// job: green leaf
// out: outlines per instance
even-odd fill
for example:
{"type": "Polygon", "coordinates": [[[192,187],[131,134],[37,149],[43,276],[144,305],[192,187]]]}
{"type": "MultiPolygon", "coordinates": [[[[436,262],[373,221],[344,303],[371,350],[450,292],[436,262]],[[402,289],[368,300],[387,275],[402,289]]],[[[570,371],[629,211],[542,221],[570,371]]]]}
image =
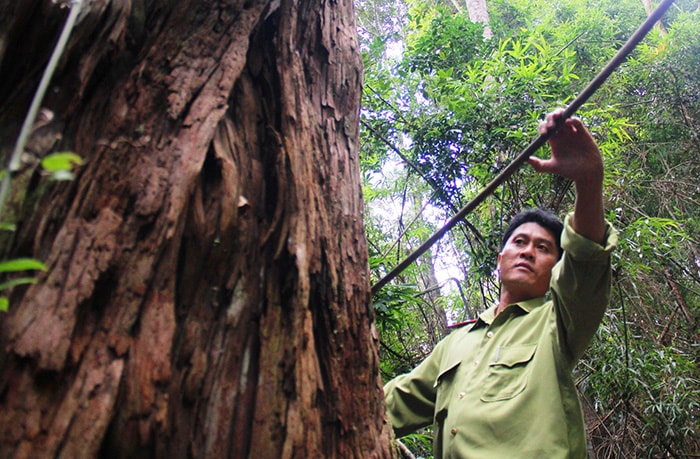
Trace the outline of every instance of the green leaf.
{"type": "Polygon", "coordinates": [[[18,285],[34,284],[37,283],[37,279],[32,277],[26,277],[20,278],[10,280],[6,282],[0,283],[0,291],[9,289],[18,285]]]}
{"type": "Polygon", "coordinates": [[[9,300],[8,298],[3,296],[4,297],[0,297],[0,312],[7,312],[9,308],[9,300]]]}
{"type": "Polygon", "coordinates": [[[81,157],[75,153],[71,152],[59,152],[57,153],[49,154],[41,160],[41,166],[47,171],[53,173],[61,171],[70,171],[74,166],[83,164],[83,161],[81,157]]]}
{"type": "Polygon", "coordinates": [[[38,260],[29,258],[20,258],[16,259],[10,260],[0,262],[0,272],[14,272],[28,270],[38,270],[45,271],[46,267],[43,263],[38,260]]]}
{"type": "Polygon", "coordinates": [[[16,225],[13,223],[0,223],[0,230],[5,231],[13,232],[16,231],[16,225]]]}

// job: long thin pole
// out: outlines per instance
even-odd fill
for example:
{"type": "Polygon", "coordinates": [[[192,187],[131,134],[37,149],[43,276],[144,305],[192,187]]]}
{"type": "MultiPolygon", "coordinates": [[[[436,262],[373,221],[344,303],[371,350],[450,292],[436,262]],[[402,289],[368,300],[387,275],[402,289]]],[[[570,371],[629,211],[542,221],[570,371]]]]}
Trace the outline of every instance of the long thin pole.
{"type": "Polygon", "coordinates": [[[10,184],[13,174],[19,170],[21,157],[39,108],[57,65],[65,49],[66,45],[74,27],[81,9],[82,0],[72,0],[70,11],[58,40],[43,74],[24,121],[16,144],[8,163],[5,175],[0,183],[0,218],[10,189],[10,184]]]}
{"type": "MultiPolygon", "coordinates": [[[[373,295],[403,271],[467,215],[486,199],[491,193],[516,171],[519,167],[547,141],[550,136],[550,132],[540,135],[529,145],[478,194],[438,230],[379,281],[371,287],[371,291],[373,295]]],[[[562,115],[558,120],[560,123],[574,114],[605,81],[614,70],[622,64],[637,45],[663,16],[675,0],[663,0],[609,62],[564,111],[562,115]]]]}

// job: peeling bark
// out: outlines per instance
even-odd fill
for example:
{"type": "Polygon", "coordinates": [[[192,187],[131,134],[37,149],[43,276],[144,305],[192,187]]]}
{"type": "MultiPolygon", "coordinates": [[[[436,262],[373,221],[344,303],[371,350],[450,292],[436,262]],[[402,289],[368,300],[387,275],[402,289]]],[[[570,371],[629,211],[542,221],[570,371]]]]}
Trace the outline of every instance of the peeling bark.
{"type": "MultiPolygon", "coordinates": [[[[268,1],[93,1],[87,3],[45,103],[62,127],[59,148],[77,151],[87,162],[72,183],[48,184],[26,163],[26,189],[14,194],[18,228],[10,252],[45,259],[49,270],[37,285],[13,292],[10,314],[1,320],[0,447],[1,457],[390,457],[389,428],[384,419],[376,343],[373,338],[358,161],[358,119],[361,65],[351,2],[282,2],[276,7],[268,1]]],[[[13,26],[0,37],[0,68],[16,90],[0,92],[0,153],[7,154],[43,62],[42,46],[66,14],[48,1],[33,0],[11,10],[13,26]],[[14,66],[21,55],[38,56],[31,65],[14,66]],[[25,79],[7,69],[25,70],[25,79]]],[[[0,8],[10,8],[10,1],[0,0],[0,8]]]]}

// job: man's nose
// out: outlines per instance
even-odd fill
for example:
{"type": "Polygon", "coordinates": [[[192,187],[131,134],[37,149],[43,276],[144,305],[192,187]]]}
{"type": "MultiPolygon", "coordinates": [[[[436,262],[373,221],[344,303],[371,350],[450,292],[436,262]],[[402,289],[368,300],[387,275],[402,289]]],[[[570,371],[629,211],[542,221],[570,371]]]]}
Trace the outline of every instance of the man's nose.
{"type": "Polygon", "coordinates": [[[531,260],[534,260],[535,252],[534,248],[535,250],[534,244],[526,244],[522,249],[520,255],[531,260]]]}

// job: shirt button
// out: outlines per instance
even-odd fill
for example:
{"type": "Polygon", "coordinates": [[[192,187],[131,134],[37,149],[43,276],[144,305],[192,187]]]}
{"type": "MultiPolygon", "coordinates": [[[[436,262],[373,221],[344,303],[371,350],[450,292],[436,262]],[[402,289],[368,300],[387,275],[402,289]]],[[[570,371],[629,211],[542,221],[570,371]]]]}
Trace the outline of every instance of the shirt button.
{"type": "Polygon", "coordinates": [[[454,436],[455,435],[457,434],[457,430],[456,428],[452,428],[450,431],[450,434],[454,436]]]}
{"type": "Polygon", "coordinates": [[[474,367],[477,367],[479,364],[479,360],[475,360],[474,363],[474,367]]]}
{"type": "Polygon", "coordinates": [[[466,392],[461,392],[458,394],[458,398],[460,399],[464,398],[466,394],[464,393],[466,392]]]}
{"type": "Polygon", "coordinates": [[[493,331],[489,331],[489,333],[488,331],[486,335],[487,337],[488,338],[492,338],[494,335],[493,331]]]}

